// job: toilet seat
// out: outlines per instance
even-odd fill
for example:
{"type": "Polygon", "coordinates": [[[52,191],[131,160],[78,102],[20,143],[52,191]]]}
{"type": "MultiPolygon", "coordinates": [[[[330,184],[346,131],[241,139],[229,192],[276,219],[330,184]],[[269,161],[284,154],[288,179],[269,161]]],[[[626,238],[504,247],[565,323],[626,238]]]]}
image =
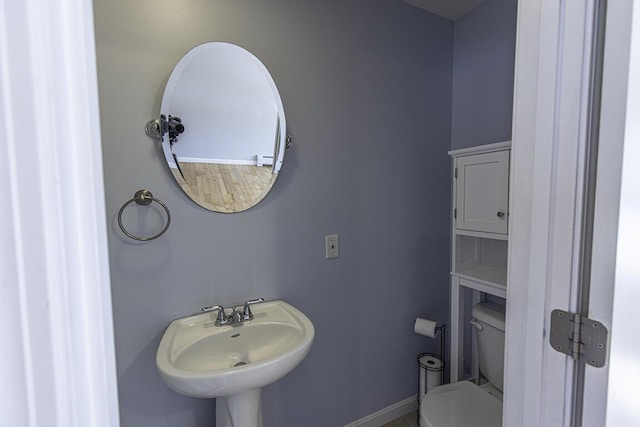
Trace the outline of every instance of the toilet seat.
{"type": "Polygon", "coordinates": [[[502,427],[502,402],[473,383],[468,381],[461,381],[456,383],[439,386],[427,393],[420,405],[420,413],[421,427],[502,427]]]}

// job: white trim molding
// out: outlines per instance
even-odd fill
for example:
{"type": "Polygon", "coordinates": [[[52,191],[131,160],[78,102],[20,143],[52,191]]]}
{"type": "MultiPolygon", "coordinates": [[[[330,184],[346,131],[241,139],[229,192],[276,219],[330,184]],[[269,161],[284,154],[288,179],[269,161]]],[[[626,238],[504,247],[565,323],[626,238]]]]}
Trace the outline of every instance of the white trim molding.
{"type": "Polygon", "coordinates": [[[378,427],[414,411],[418,410],[418,399],[417,394],[406,399],[391,405],[365,417],[348,424],[344,427],[378,427]]]}
{"type": "Polygon", "coordinates": [[[0,2],[0,154],[0,186],[4,197],[0,217],[3,226],[0,235],[0,324],[0,340],[4,342],[2,378],[0,382],[0,417],[2,425],[69,427],[111,427],[119,424],[103,183],[95,60],[92,0],[26,0],[0,2]]]}

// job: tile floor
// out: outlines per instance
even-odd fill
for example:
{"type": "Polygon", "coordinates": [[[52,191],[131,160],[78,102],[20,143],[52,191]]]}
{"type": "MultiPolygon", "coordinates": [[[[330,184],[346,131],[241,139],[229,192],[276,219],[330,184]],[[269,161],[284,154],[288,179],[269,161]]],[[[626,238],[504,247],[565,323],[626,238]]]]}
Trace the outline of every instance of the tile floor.
{"type": "Polygon", "coordinates": [[[417,411],[414,411],[388,423],[383,425],[382,427],[419,427],[417,419],[417,411]]]}

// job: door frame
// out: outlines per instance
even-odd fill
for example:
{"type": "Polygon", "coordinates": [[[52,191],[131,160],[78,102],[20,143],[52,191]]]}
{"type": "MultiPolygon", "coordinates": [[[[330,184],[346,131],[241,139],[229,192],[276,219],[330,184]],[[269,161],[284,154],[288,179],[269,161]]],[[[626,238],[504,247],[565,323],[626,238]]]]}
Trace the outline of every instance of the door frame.
{"type": "Polygon", "coordinates": [[[0,1],[0,119],[0,187],[4,196],[0,219],[3,226],[0,232],[0,338],[5,345],[0,393],[3,425],[23,426],[84,427],[119,426],[119,420],[107,240],[92,4],[91,0],[25,0],[21,1],[0,1]]]}
{"type": "MultiPolygon", "coordinates": [[[[505,369],[504,426],[570,426],[573,377],[573,360],[551,349],[548,343],[548,317],[553,308],[574,311],[576,303],[577,274],[575,267],[581,219],[583,134],[585,99],[581,94],[587,66],[585,41],[589,38],[588,16],[593,1],[577,2],[549,0],[519,2],[514,104],[511,186],[509,269],[505,369]]],[[[598,158],[598,169],[604,172],[597,176],[594,234],[598,240],[594,250],[606,256],[594,259],[592,271],[592,301],[589,310],[611,330],[615,252],[626,103],[632,0],[622,0],[608,3],[600,141],[606,141],[606,148],[598,158]]],[[[585,387],[585,410],[587,425],[603,425],[607,412],[608,366],[597,372],[588,366],[585,387]]]]}

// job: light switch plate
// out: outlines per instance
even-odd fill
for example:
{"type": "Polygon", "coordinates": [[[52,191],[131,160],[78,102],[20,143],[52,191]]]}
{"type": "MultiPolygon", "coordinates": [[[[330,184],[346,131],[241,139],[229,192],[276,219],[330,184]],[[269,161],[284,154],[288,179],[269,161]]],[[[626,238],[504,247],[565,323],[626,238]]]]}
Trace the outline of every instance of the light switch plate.
{"type": "Polygon", "coordinates": [[[339,257],[339,236],[336,234],[332,235],[325,235],[325,251],[326,259],[337,258],[339,257]]]}

